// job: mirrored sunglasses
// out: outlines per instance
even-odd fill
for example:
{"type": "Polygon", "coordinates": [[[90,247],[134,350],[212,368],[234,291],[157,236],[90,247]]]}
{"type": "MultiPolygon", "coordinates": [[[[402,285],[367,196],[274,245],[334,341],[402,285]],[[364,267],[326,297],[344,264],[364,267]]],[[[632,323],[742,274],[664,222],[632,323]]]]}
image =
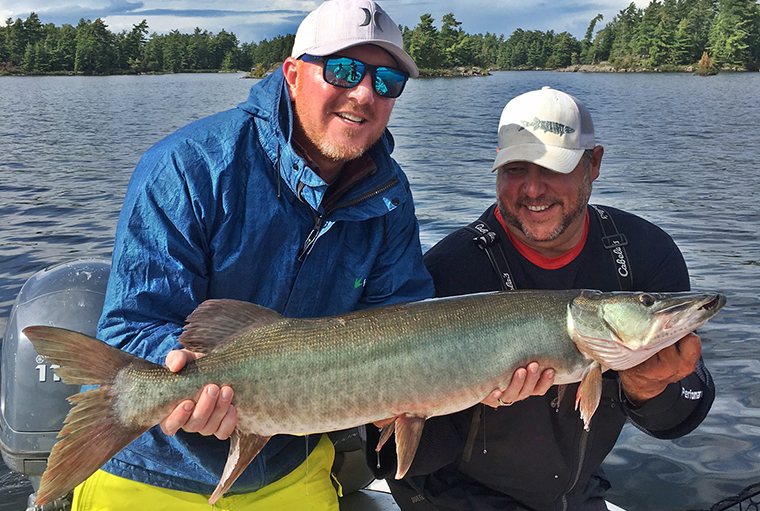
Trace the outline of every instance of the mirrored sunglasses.
{"type": "Polygon", "coordinates": [[[314,56],[306,54],[300,58],[306,62],[321,62],[323,66],[323,77],[326,82],[334,86],[344,88],[353,88],[361,82],[367,72],[370,73],[374,89],[380,96],[388,98],[396,98],[400,96],[409,77],[406,73],[396,68],[381,66],[373,66],[352,58],[336,56],[314,56]]]}

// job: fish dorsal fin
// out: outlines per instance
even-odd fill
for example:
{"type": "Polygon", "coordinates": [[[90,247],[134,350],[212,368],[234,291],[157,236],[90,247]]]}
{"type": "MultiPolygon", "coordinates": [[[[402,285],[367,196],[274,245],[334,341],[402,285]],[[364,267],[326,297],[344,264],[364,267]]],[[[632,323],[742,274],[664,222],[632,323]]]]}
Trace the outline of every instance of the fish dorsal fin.
{"type": "Polygon", "coordinates": [[[246,332],[282,321],[285,317],[270,309],[248,302],[229,299],[211,299],[203,302],[187,317],[187,323],[178,341],[188,350],[206,354],[229,339],[246,332]]]}
{"type": "Polygon", "coordinates": [[[242,433],[236,428],[231,436],[230,448],[228,458],[218,485],[209,499],[209,504],[214,505],[217,500],[230,488],[235,481],[250,463],[263,448],[271,437],[267,437],[249,433],[242,433]]]}
{"type": "Polygon", "coordinates": [[[395,477],[397,479],[402,479],[411,465],[418,447],[426,418],[407,414],[398,416],[395,422],[395,428],[397,459],[397,471],[395,477]]]}

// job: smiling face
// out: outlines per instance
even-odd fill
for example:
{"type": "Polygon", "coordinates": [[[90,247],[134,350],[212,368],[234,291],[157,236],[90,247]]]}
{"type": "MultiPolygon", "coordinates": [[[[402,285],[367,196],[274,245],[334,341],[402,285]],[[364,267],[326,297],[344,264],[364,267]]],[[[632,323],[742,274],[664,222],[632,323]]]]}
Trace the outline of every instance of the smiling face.
{"type": "Polygon", "coordinates": [[[498,169],[496,185],[498,209],[511,233],[520,241],[547,257],[556,257],[570,250],[582,239],[585,221],[586,207],[591,194],[592,182],[598,177],[603,148],[598,145],[594,150],[593,156],[587,163],[583,157],[571,173],[567,174],[552,171],[533,163],[521,161],[508,163],[498,169]]]}
{"type": "MultiPolygon", "coordinates": [[[[309,154],[321,169],[323,179],[328,182],[337,174],[344,163],[362,155],[380,138],[384,131],[395,103],[394,99],[381,97],[373,90],[371,74],[367,73],[357,86],[349,89],[332,86],[323,79],[323,67],[321,63],[309,63],[288,57],[283,67],[296,117],[294,138],[309,154]]],[[[376,46],[364,45],[340,51],[340,55],[356,59],[371,65],[397,67],[396,62],[388,53],[376,46]]]]}

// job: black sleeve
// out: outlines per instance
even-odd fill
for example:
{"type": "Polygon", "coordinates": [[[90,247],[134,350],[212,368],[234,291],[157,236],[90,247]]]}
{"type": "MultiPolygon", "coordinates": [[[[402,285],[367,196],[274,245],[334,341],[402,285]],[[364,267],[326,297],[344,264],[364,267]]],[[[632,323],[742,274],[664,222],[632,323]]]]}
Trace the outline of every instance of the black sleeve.
{"type": "Polygon", "coordinates": [[[626,413],[635,426],[651,436],[662,439],[672,439],[681,437],[693,431],[706,417],[712,405],[715,395],[715,387],[711,376],[701,358],[697,365],[695,372],[678,382],[669,385],[664,392],[639,407],[635,407],[626,400],[621,389],[621,397],[626,413]]]}

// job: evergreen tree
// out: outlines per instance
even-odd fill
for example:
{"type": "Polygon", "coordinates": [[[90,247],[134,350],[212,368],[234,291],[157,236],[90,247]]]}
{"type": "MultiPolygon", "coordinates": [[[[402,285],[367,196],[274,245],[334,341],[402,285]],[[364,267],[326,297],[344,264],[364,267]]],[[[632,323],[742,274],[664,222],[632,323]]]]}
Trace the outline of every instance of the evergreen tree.
{"type": "Polygon", "coordinates": [[[75,72],[89,74],[103,74],[113,70],[114,53],[112,41],[114,37],[102,20],[98,18],[93,22],[81,19],[77,27],[75,60],[74,67],[75,72]]]}
{"type": "Polygon", "coordinates": [[[152,72],[162,71],[164,67],[163,59],[164,55],[164,36],[159,35],[154,32],[146,44],[144,49],[145,61],[145,69],[152,72]]]}
{"type": "MultiPolygon", "coordinates": [[[[6,44],[6,34],[7,28],[4,26],[0,26],[0,69],[7,63],[9,59],[6,44]]],[[[7,22],[11,20],[8,18],[7,22]]]]}
{"type": "Polygon", "coordinates": [[[615,41],[615,25],[611,22],[598,32],[588,54],[592,56],[591,63],[610,60],[612,54],[615,41]]]}
{"type": "Polygon", "coordinates": [[[546,61],[546,67],[553,68],[560,68],[569,66],[574,64],[574,57],[581,53],[581,45],[569,32],[562,32],[554,37],[552,47],[551,57],[546,61]]]}
{"type": "Polygon", "coordinates": [[[200,70],[212,69],[211,60],[211,56],[209,46],[211,38],[211,34],[207,31],[196,27],[193,34],[190,36],[187,51],[187,64],[191,69],[200,70]]]}
{"type": "Polygon", "coordinates": [[[603,20],[603,14],[599,14],[593,18],[589,24],[584,38],[582,42],[581,59],[585,64],[591,64],[595,62],[596,58],[593,51],[592,39],[594,30],[599,21],[603,20]]]}
{"type": "Polygon", "coordinates": [[[626,9],[622,10],[613,20],[613,40],[610,52],[610,58],[630,56],[635,50],[635,44],[636,28],[640,22],[643,15],[642,10],[637,8],[635,3],[632,2],[626,9]]]}
{"type": "Polygon", "coordinates": [[[52,60],[51,69],[58,71],[64,71],[73,72],[75,67],[76,48],[77,44],[76,40],[77,32],[76,28],[69,24],[63,24],[57,32],[57,37],[51,58],[52,60]]]}
{"type": "Polygon", "coordinates": [[[133,29],[129,33],[124,36],[121,46],[121,55],[122,69],[130,69],[134,71],[143,71],[144,50],[147,43],[148,25],[147,20],[143,19],[139,24],[133,25],[133,29]]]}
{"type": "Polygon", "coordinates": [[[663,0],[663,3],[657,12],[659,21],[651,36],[649,47],[650,64],[654,66],[660,66],[664,64],[675,64],[676,62],[671,53],[675,45],[676,31],[678,23],[676,17],[675,0],[663,0]]]}
{"type": "Polygon", "coordinates": [[[440,68],[444,61],[438,42],[439,33],[433,24],[435,19],[428,12],[420,17],[420,23],[412,32],[409,45],[409,54],[415,61],[420,68],[424,68],[435,69],[440,68]]]}
{"type": "Polygon", "coordinates": [[[704,50],[708,48],[709,32],[716,13],[716,8],[714,0],[684,0],[685,8],[682,20],[685,23],[682,29],[685,34],[680,37],[688,36],[690,43],[690,52],[688,57],[684,63],[691,63],[699,60],[704,50]]]}
{"type": "Polygon", "coordinates": [[[186,39],[187,37],[175,29],[171,31],[168,35],[164,37],[163,54],[163,71],[177,73],[187,69],[186,56],[186,50],[188,46],[186,39]]]}
{"type": "Polygon", "coordinates": [[[10,18],[8,18],[6,28],[6,49],[8,57],[8,61],[13,65],[20,65],[24,56],[27,43],[27,39],[24,24],[22,20],[18,17],[12,24],[10,18]]]}
{"type": "Polygon", "coordinates": [[[660,23],[660,12],[661,4],[657,0],[653,0],[643,12],[641,19],[637,25],[635,32],[633,43],[635,53],[645,58],[650,58],[652,43],[655,38],[655,32],[660,23]]]}
{"type": "Polygon", "coordinates": [[[719,0],[718,11],[715,20],[710,29],[709,38],[710,53],[713,59],[724,65],[749,68],[757,65],[754,55],[756,51],[752,46],[757,44],[757,3],[753,0],[719,0]]]}
{"type": "Polygon", "coordinates": [[[227,57],[228,53],[232,52],[231,61],[231,65],[237,65],[237,59],[236,54],[239,43],[237,37],[233,34],[226,32],[224,29],[209,41],[209,47],[210,64],[212,69],[221,69],[223,63],[227,57]]]}

